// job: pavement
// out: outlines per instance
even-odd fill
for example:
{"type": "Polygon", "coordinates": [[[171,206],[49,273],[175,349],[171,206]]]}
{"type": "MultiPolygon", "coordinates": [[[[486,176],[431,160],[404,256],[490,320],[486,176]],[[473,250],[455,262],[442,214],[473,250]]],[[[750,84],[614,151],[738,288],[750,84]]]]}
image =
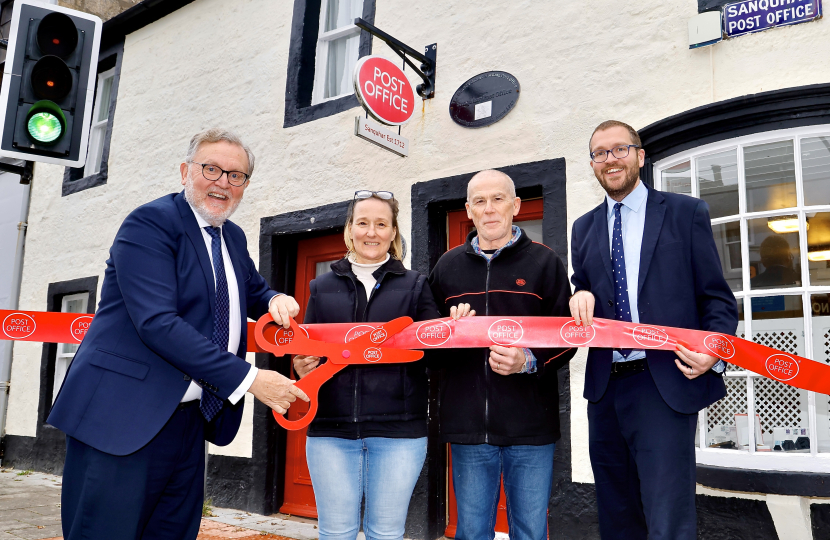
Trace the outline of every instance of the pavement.
{"type": "MultiPolygon", "coordinates": [[[[0,540],[24,539],[31,540],[62,540],[60,515],[61,477],[37,472],[0,468],[0,540]]],[[[222,540],[226,539],[243,540],[312,540],[318,538],[316,520],[301,518],[279,514],[270,516],[259,515],[233,509],[211,508],[211,516],[202,519],[198,540],[222,540]]]]}

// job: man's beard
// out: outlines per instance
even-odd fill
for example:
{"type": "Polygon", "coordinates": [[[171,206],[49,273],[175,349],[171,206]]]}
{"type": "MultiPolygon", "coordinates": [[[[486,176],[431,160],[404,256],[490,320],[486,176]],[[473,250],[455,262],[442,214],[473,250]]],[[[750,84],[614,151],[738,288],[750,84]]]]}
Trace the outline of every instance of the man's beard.
{"type": "MultiPolygon", "coordinates": [[[[615,188],[611,187],[603,178],[604,170],[594,174],[610,198],[620,201],[631,192],[636,185],[639,178],[639,167],[626,165],[621,168],[623,168],[625,175],[625,180],[619,187],[615,188]]],[[[608,167],[608,169],[615,168],[621,167],[608,167]]]]}
{"type": "MultiPolygon", "coordinates": [[[[234,213],[242,199],[241,195],[231,206],[221,212],[208,208],[207,193],[200,196],[196,194],[193,184],[192,176],[189,175],[185,187],[185,195],[186,199],[200,216],[213,227],[219,227],[234,213]]],[[[226,196],[231,197],[229,192],[214,185],[211,189],[226,196]]]]}

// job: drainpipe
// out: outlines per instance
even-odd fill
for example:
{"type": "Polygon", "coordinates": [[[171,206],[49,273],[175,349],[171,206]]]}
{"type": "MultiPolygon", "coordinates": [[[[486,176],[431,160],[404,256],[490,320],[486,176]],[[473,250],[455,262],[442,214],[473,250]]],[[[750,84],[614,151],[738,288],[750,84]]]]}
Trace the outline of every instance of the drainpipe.
{"type": "MultiPolygon", "coordinates": [[[[18,231],[15,252],[9,303],[8,309],[13,310],[18,309],[22,275],[25,240],[30,202],[31,184],[23,184],[23,195],[19,221],[17,227],[18,231]]],[[[0,357],[0,466],[3,462],[5,445],[5,427],[10,386],[10,378],[13,353],[14,341],[9,341],[3,353],[0,357]]]]}

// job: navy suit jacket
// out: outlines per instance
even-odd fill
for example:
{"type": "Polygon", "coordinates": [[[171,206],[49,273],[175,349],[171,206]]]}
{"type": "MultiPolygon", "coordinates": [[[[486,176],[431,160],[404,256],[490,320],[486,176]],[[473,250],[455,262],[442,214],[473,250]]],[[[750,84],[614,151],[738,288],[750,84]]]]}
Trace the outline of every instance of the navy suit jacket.
{"type": "MultiPolygon", "coordinates": [[[[734,334],[738,320],[736,300],[724,278],[711,227],[708,206],[704,201],[683,195],[659,192],[649,188],[637,286],[639,319],[642,323],[734,334]]],[[[571,279],[576,291],[585,290],[592,292],[596,300],[594,316],[613,320],[615,316],[613,279],[607,217],[607,205],[605,200],[597,208],[577,219],[572,228],[572,261],[574,273],[571,279]]],[[[721,375],[711,370],[690,382],[675,365],[673,351],[647,350],[646,356],[649,369],[662,398],[673,410],[688,414],[694,413],[725,396],[725,386],[721,375]]],[[[612,349],[591,348],[588,355],[584,393],[586,399],[593,402],[599,401],[605,393],[610,376],[612,361],[612,349]]]]}
{"type": "MultiPolygon", "coordinates": [[[[137,208],[124,221],[111,247],[97,313],[72,363],[47,422],[96,449],[115,455],[127,455],[143,447],[157,434],[174,413],[192,379],[225,401],[249,373],[250,366],[244,359],[247,342],[246,316],[256,319],[268,311],[269,300],[276,294],[259,274],[248,253],[244,232],[228,220],[223,227],[223,234],[238,283],[242,322],[239,350],[234,355],[212,344],[215,287],[211,263],[202,233],[183,193],[171,194],[137,208]]],[[[232,441],[239,429],[244,399],[233,406],[226,400],[222,411],[205,427],[206,439],[221,446],[232,441]]]]}

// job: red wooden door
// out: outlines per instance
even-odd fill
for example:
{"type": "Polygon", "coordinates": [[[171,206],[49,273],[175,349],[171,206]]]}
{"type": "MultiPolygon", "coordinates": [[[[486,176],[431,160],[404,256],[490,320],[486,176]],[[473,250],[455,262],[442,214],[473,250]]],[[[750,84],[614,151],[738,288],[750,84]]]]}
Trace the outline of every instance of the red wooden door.
{"type": "MultiPolygon", "coordinates": [[[[305,453],[306,429],[287,432],[284,495],[284,502],[279,511],[283,513],[313,518],[317,517],[316,505],[305,453]]],[[[309,297],[310,281],[317,276],[330,271],[329,263],[343,257],[346,251],[342,233],[305,240],[298,242],[298,251],[295,287],[295,297],[300,306],[300,312],[296,320],[302,322],[309,297]]],[[[309,407],[306,403],[298,400],[289,408],[288,419],[295,420],[303,417],[309,407]]]]}
{"type": "MultiPolygon", "coordinates": [[[[519,214],[514,219],[514,223],[522,222],[520,225],[532,240],[542,243],[542,235],[543,199],[534,199],[534,200],[522,201],[519,214]]],[[[467,217],[466,210],[448,211],[448,250],[464,243],[469,232],[474,228],[472,220],[467,217]]],[[[448,493],[449,522],[444,535],[449,538],[454,538],[457,526],[457,509],[454,491],[451,484],[448,493]]],[[[500,492],[495,530],[499,533],[508,533],[508,526],[506,506],[506,498],[502,484],[500,492]]],[[[452,459],[450,445],[447,445],[448,461],[448,477],[452,483],[452,459]]]]}

